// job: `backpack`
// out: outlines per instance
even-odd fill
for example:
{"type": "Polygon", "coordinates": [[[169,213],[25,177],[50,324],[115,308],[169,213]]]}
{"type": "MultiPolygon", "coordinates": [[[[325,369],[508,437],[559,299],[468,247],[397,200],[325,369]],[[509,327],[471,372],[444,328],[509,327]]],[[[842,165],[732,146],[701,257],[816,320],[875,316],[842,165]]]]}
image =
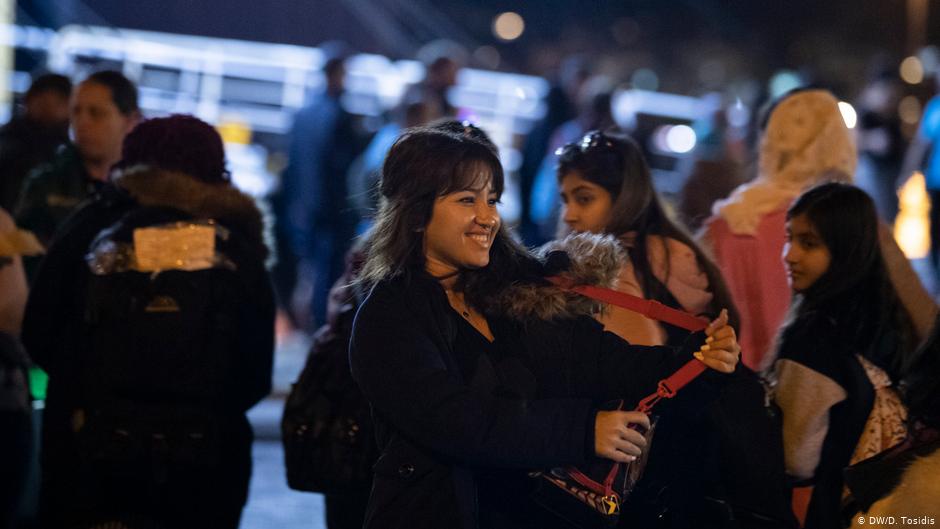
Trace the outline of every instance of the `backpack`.
{"type": "Polygon", "coordinates": [[[335,320],[321,327],[315,335],[306,363],[286,402],[281,425],[288,485],[296,490],[334,495],[360,494],[371,486],[374,465],[379,456],[374,434],[369,403],[351,376],[348,357],[348,348],[357,304],[351,298],[343,304],[335,320]]]}
{"type": "MultiPolygon", "coordinates": [[[[224,267],[146,272],[118,266],[104,272],[88,273],[85,293],[81,356],[79,362],[80,400],[71,420],[82,462],[111,470],[142,463],[151,471],[153,483],[164,483],[171,469],[213,466],[220,462],[226,428],[238,415],[226,403],[226,397],[238,388],[231,387],[237,360],[240,304],[244,302],[244,288],[235,270],[224,267]]],[[[106,232],[120,243],[121,235],[106,232]]]]}

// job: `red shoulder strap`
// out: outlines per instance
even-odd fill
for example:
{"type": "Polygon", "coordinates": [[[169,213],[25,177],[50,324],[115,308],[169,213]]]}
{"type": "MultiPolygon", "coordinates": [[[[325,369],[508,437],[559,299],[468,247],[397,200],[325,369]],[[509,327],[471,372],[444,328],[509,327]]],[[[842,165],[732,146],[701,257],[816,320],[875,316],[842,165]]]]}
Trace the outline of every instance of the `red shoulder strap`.
{"type": "Polygon", "coordinates": [[[574,286],[569,279],[559,276],[546,278],[554,285],[565,290],[572,291],[593,299],[621,307],[638,313],[655,320],[664,322],[695,332],[707,328],[708,321],[683,311],[674,309],[654,300],[650,300],[603,287],[583,285],[574,286]]]}
{"type": "MultiPolygon", "coordinates": [[[[607,288],[586,285],[574,286],[570,279],[560,276],[546,278],[557,287],[633,311],[655,320],[669,323],[694,332],[704,330],[709,323],[704,319],[664,305],[654,300],[649,300],[607,288]]],[[[676,392],[685,386],[704,371],[706,366],[696,359],[692,359],[671,375],[658,383],[657,391],[640,401],[635,411],[649,412],[658,401],[664,398],[672,398],[676,392]]]]}

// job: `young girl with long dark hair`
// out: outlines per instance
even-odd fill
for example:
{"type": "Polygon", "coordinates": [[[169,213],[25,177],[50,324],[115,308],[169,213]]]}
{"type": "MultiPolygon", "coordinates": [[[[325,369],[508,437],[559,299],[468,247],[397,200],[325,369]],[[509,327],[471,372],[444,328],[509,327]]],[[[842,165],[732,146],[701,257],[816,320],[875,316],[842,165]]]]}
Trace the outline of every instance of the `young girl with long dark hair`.
{"type": "Polygon", "coordinates": [[[783,258],[794,297],[789,316],[777,339],[774,364],[775,400],[782,410],[785,460],[788,473],[800,484],[813,486],[804,526],[826,528],[840,526],[840,504],[843,492],[842,471],[846,466],[889,447],[904,438],[903,415],[891,381],[898,381],[905,358],[916,346],[915,330],[888,277],[878,241],[878,221],[872,200],[862,190],[846,184],[830,183],[813,188],[800,196],[787,212],[786,239],[783,258]],[[868,419],[875,405],[897,419],[891,428],[868,419]]]}

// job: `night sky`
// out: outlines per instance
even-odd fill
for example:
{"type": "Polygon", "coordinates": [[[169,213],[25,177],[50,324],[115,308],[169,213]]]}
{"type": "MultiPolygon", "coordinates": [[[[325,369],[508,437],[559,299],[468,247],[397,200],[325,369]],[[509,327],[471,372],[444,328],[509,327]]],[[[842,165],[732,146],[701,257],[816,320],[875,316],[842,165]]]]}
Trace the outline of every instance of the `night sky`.
{"type": "MultiPolygon", "coordinates": [[[[70,22],[187,34],[314,46],[329,40],[345,40],[354,50],[379,53],[394,58],[412,58],[419,46],[436,38],[449,38],[462,44],[471,51],[483,45],[493,46],[501,56],[500,69],[547,76],[559,57],[575,52],[613,55],[643,66],[678,69],[664,88],[683,92],[682,72],[703,59],[698,51],[719,45],[724,56],[737,53],[739,66],[762,79],[778,68],[812,66],[817,71],[830,72],[821,80],[835,87],[844,79],[863,80],[868,59],[884,51],[892,64],[907,54],[906,8],[908,0],[631,0],[607,1],[537,0],[512,2],[504,0],[70,0],[20,0],[18,14],[20,23],[41,23],[55,28],[70,22]],[[518,11],[528,24],[523,37],[512,43],[498,42],[491,33],[492,17],[505,10],[518,11]],[[624,21],[636,29],[630,41],[617,40],[615,26],[624,21]]],[[[933,1],[928,24],[928,43],[940,43],[940,5],[933,1]]]]}

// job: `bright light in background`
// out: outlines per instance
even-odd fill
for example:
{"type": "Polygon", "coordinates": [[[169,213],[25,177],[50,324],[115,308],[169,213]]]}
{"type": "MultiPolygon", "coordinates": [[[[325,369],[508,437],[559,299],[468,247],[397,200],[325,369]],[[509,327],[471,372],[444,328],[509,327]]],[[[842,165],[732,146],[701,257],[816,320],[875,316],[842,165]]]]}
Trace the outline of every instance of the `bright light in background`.
{"type": "Polygon", "coordinates": [[[917,97],[912,95],[910,95],[903,98],[900,102],[898,108],[898,113],[901,120],[906,124],[911,125],[915,125],[919,122],[921,114],[921,104],[917,97]]]}
{"type": "Polygon", "coordinates": [[[930,248],[929,225],[928,217],[931,205],[925,187],[925,179],[923,173],[915,172],[907,181],[898,192],[900,210],[894,224],[894,236],[902,250],[908,259],[918,259],[926,257],[930,248]]]}
{"type": "Polygon", "coordinates": [[[514,12],[504,12],[495,18],[493,24],[493,32],[496,37],[505,41],[512,41],[517,39],[523,34],[525,27],[524,19],[518,14],[514,12]]]}
{"type": "Polygon", "coordinates": [[[674,152],[682,154],[690,152],[696,146],[696,135],[693,129],[686,125],[678,125],[670,128],[666,134],[665,139],[667,147],[674,152]]]}
{"type": "Polygon", "coordinates": [[[653,70],[646,68],[641,68],[632,73],[631,82],[636,89],[652,91],[656,91],[659,86],[659,79],[657,75],[653,70]]]}
{"type": "Polygon", "coordinates": [[[841,100],[838,104],[839,109],[842,115],[844,121],[847,127],[851,129],[855,128],[857,121],[857,114],[855,110],[852,105],[841,100]]]}
{"type": "Polygon", "coordinates": [[[909,56],[902,61],[900,65],[899,72],[902,79],[907,83],[916,85],[922,82],[924,78],[924,70],[923,65],[918,57],[914,56],[909,56]]]}
{"type": "Polygon", "coordinates": [[[697,142],[696,134],[692,128],[686,125],[665,125],[658,128],[653,135],[653,145],[655,149],[665,153],[682,154],[686,154],[693,150],[697,142]]]}

